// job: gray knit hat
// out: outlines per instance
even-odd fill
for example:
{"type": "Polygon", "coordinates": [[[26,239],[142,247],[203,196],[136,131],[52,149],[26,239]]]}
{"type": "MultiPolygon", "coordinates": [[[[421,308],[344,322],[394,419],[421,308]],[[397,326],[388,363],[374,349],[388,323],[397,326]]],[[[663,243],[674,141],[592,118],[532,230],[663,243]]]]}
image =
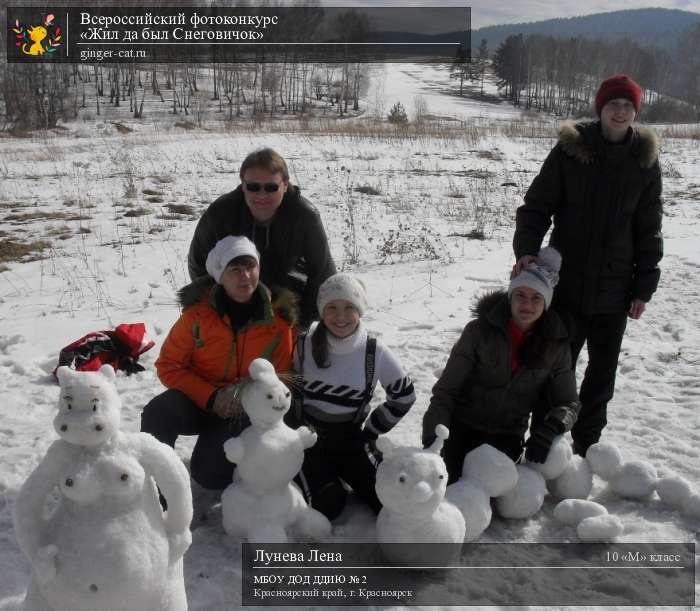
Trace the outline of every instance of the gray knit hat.
{"type": "Polygon", "coordinates": [[[331,301],[339,299],[348,301],[352,303],[358,311],[359,315],[363,315],[368,306],[366,291],[364,285],[360,280],[349,274],[343,273],[338,273],[328,278],[320,287],[317,298],[317,303],[318,311],[322,314],[324,308],[331,301]]]}
{"type": "Polygon", "coordinates": [[[526,266],[518,275],[511,280],[508,289],[508,297],[511,298],[512,293],[516,288],[525,286],[531,288],[539,293],[544,297],[546,310],[551,305],[554,289],[558,283],[562,257],[561,255],[555,248],[548,246],[540,250],[535,261],[526,266]]]}

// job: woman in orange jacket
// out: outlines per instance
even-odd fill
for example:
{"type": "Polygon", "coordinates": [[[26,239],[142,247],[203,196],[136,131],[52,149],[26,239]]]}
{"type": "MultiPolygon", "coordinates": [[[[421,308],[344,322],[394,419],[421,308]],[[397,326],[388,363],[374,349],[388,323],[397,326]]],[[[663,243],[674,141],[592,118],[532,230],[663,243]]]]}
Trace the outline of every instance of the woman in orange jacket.
{"type": "Polygon", "coordinates": [[[253,360],[260,357],[269,359],[279,373],[289,370],[292,364],[294,309],[294,299],[283,293],[274,304],[266,287],[259,282],[259,255],[254,245],[247,237],[228,236],[218,241],[207,257],[206,266],[208,274],[180,290],[178,295],[183,312],[172,328],[161,349],[160,355],[155,364],[159,378],[167,390],[150,401],[142,411],[141,430],[152,434],[160,441],[173,446],[179,435],[198,435],[190,463],[192,478],[205,488],[222,490],[231,482],[234,466],[225,457],[222,446],[226,440],[239,434],[249,423],[237,402],[238,383],[248,376],[248,367],[253,360]]]}

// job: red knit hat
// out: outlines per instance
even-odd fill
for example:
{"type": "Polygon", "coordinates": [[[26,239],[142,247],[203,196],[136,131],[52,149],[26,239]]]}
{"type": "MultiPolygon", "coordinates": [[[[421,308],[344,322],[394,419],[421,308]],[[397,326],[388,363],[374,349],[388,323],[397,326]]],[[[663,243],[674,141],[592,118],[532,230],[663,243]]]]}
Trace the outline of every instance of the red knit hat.
{"type": "Polygon", "coordinates": [[[608,78],[602,82],[595,97],[595,109],[597,114],[600,115],[603,107],[610,99],[623,98],[629,100],[634,106],[636,114],[640,112],[642,89],[635,81],[625,74],[619,74],[608,78]]]}

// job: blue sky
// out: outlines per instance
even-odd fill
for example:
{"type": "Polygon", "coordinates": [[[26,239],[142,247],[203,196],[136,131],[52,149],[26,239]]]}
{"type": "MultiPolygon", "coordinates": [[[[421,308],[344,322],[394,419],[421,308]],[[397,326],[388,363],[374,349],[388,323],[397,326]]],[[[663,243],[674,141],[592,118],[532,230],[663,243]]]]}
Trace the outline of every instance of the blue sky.
{"type": "Polygon", "coordinates": [[[414,0],[327,0],[321,3],[327,6],[419,6],[425,7],[446,6],[472,6],[472,29],[491,25],[524,22],[540,21],[546,19],[571,17],[611,11],[654,7],[685,10],[700,13],[700,0],[653,0],[649,2],[624,0],[588,0],[584,3],[579,0],[474,0],[469,1],[441,0],[434,2],[414,0]]]}

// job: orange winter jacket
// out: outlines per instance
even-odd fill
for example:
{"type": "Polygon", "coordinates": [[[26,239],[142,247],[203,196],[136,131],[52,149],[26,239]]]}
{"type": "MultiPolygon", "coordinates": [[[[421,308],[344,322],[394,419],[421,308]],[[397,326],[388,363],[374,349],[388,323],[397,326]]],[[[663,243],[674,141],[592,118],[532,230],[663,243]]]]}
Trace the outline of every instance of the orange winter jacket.
{"type": "Polygon", "coordinates": [[[218,293],[224,290],[218,285],[204,290],[193,288],[191,284],[180,292],[180,300],[184,310],[169,332],[155,365],[159,379],[166,387],[181,391],[193,400],[200,408],[205,409],[212,394],[220,388],[248,376],[248,367],[253,360],[260,357],[268,359],[278,372],[288,371],[292,365],[293,340],[292,336],[293,316],[281,306],[271,304],[267,289],[261,283],[258,288],[262,298],[262,308],[252,321],[238,331],[234,331],[228,317],[216,303],[223,297],[218,293]]]}

